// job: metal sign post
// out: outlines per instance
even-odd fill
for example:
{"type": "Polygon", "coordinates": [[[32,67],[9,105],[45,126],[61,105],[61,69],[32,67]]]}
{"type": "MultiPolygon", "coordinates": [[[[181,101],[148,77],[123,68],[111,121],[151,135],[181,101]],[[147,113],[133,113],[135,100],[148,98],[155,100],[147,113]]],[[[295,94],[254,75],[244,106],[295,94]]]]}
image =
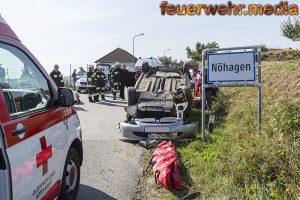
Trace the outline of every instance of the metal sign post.
{"type": "Polygon", "coordinates": [[[207,88],[226,87],[258,87],[258,133],[261,129],[262,103],[262,91],[261,68],[261,46],[246,46],[244,47],[222,48],[207,49],[203,50],[202,55],[202,131],[202,141],[205,142],[206,141],[205,134],[205,107],[206,97],[205,93],[207,88]]]}

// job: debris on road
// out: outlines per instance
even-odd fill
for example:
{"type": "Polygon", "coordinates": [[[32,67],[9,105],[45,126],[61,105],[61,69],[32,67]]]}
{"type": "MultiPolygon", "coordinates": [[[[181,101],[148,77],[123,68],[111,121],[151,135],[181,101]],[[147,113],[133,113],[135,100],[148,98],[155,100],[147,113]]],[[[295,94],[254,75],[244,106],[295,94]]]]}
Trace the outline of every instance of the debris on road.
{"type": "Polygon", "coordinates": [[[151,167],[153,173],[155,177],[155,183],[159,182],[162,186],[171,191],[184,189],[187,185],[182,182],[180,175],[179,166],[179,162],[175,146],[172,141],[164,141],[159,144],[153,149],[151,151],[153,155],[146,170],[146,171],[151,167]]]}

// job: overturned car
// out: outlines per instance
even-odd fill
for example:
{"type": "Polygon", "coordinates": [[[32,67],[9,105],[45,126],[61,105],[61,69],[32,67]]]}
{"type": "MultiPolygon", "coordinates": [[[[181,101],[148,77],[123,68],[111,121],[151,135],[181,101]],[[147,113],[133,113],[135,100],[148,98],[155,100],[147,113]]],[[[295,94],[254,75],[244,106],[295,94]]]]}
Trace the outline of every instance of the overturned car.
{"type": "Polygon", "coordinates": [[[121,140],[130,141],[148,140],[157,139],[192,140],[195,139],[197,126],[197,123],[189,123],[189,116],[190,116],[193,99],[190,87],[189,63],[185,63],[183,69],[181,69],[170,67],[150,67],[146,61],[142,67],[142,74],[139,78],[134,87],[128,87],[125,98],[127,101],[127,106],[125,109],[127,113],[127,120],[119,124],[119,125],[122,136],[121,140]]]}

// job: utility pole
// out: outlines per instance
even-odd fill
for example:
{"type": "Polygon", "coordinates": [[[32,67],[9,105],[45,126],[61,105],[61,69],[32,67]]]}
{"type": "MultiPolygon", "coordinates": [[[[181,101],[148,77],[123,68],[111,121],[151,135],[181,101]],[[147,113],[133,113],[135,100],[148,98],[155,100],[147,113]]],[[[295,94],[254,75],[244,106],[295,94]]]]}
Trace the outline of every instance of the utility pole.
{"type": "Polygon", "coordinates": [[[135,38],[139,36],[143,36],[145,34],[143,33],[136,35],[133,37],[133,57],[134,55],[134,48],[135,42],[135,38]]]}
{"type": "Polygon", "coordinates": [[[171,50],[172,49],[167,49],[165,50],[164,51],[164,58],[166,53],[166,52],[171,50]]]}
{"type": "Polygon", "coordinates": [[[7,69],[7,82],[9,86],[9,76],[8,67],[7,69]]]}
{"type": "Polygon", "coordinates": [[[72,88],[72,67],[70,63],[70,84],[72,88]]]}

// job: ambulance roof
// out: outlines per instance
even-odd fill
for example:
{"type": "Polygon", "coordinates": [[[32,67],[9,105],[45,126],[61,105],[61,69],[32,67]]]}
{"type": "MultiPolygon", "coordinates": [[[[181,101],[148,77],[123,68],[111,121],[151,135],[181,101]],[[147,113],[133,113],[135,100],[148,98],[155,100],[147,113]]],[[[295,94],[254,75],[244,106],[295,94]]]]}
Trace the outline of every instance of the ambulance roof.
{"type": "Polygon", "coordinates": [[[4,36],[15,39],[16,40],[20,41],[19,39],[13,31],[6,22],[1,15],[0,13],[0,35],[3,36],[4,36]]]}

